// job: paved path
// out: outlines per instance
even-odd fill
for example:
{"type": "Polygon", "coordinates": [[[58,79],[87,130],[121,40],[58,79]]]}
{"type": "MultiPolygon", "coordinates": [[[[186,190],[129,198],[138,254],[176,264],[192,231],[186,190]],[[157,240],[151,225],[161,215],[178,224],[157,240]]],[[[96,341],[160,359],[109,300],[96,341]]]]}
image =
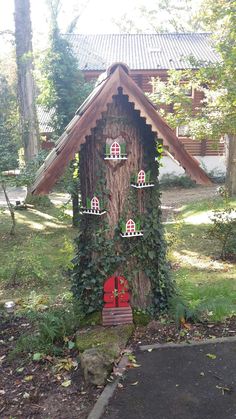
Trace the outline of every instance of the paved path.
{"type": "MultiPolygon", "coordinates": [[[[216,195],[217,185],[208,187],[200,186],[193,188],[188,189],[182,188],[174,188],[162,191],[162,198],[161,196],[162,205],[167,207],[165,208],[172,210],[179,207],[184,204],[202,199],[211,198],[216,195]]],[[[15,204],[15,201],[18,200],[23,201],[26,196],[26,187],[13,187],[8,189],[8,194],[12,203],[15,204]]],[[[69,199],[69,195],[62,193],[55,193],[50,194],[50,198],[55,201],[56,204],[64,203],[69,199]]],[[[2,190],[0,186],[0,206],[5,206],[6,204],[4,195],[2,190]]]]}
{"type": "Polygon", "coordinates": [[[222,343],[199,346],[160,349],[149,352],[137,353],[137,363],[142,366],[128,370],[122,388],[118,388],[110,402],[104,419],[232,419],[236,417],[236,343],[222,343]],[[210,359],[206,354],[216,355],[216,359],[210,359]]]}
{"type": "MultiPolygon", "coordinates": [[[[7,190],[10,201],[14,206],[17,200],[23,202],[26,196],[26,192],[27,192],[25,187],[12,187],[7,190]]],[[[70,198],[69,194],[65,193],[60,193],[54,192],[49,195],[49,197],[53,204],[57,205],[61,205],[67,202],[70,198]]],[[[4,207],[6,206],[6,202],[1,186],[0,188],[0,207],[4,207]]]]}

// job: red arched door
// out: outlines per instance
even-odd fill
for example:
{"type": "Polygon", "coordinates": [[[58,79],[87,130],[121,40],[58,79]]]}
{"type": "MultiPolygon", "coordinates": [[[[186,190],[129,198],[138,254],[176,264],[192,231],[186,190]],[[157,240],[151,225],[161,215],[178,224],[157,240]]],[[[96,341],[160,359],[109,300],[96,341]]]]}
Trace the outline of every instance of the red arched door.
{"type": "Polygon", "coordinates": [[[104,307],[106,308],[125,307],[130,307],[129,303],[130,297],[128,290],[128,282],[124,277],[120,276],[112,276],[106,280],[104,284],[104,307]]]}

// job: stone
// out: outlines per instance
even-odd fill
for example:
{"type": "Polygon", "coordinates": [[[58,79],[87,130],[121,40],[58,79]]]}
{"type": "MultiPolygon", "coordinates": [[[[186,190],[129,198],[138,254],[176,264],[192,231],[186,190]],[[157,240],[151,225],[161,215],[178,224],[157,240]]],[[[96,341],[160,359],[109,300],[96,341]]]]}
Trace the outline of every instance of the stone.
{"type": "Polygon", "coordinates": [[[100,347],[88,349],[83,352],[80,356],[81,361],[81,365],[84,375],[85,380],[87,383],[91,383],[95,385],[104,385],[108,376],[112,372],[113,366],[114,361],[118,358],[121,350],[118,344],[113,344],[108,346],[105,345],[100,347]]]}

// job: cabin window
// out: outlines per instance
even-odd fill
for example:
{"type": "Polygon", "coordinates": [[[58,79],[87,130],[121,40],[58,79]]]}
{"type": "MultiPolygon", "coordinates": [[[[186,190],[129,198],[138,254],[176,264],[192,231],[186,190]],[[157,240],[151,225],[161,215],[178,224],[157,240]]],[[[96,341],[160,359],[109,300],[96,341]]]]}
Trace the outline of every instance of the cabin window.
{"type": "Polygon", "coordinates": [[[114,142],[113,142],[110,148],[110,154],[113,156],[120,156],[120,146],[116,141],[114,142]]]}
{"type": "Polygon", "coordinates": [[[131,219],[129,219],[126,224],[126,232],[129,233],[134,233],[135,231],[135,222],[131,219]]]}
{"type": "Polygon", "coordinates": [[[99,205],[99,201],[98,198],[94,197],[93,197],[91,201],[91,209],[95,210],[99,210],[100,209],[99,205]]]}
{"type": "Polygon", "coordinates": [[[145,174],[144,170],[141,170],[138,174],[138,180],[137,178],[138,182],[139,183],[145,183],[145,174]]]}

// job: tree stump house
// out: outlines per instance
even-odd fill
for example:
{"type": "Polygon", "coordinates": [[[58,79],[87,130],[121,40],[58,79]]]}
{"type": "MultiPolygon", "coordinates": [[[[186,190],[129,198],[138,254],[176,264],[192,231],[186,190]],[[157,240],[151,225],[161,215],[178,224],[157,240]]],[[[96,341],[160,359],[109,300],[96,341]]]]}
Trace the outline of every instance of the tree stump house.
{"type": "Polygon", "coordinates": [[[154,106],[130,77],[128,67],[122,63],[115,63],[108,70],[94,90],[77,112],[38,172],[33,187],[33,194],[47,194],[62,175],[71,161],[79,153],[80,203],[80,219],[78,245],[73,276],[73,287],[75,294],[79,297],[85,312],[90,312],[103,306],[103,325],[126,323],[132,321],[131,307],[158,311],[166,306],[173,287],[169,276],[165,258],[165,245],[162,234],[158,179],[158,172],[163,146],[185,169],[187,174],[199,184],[211,184],[210,180],[198,163],[184,148],[173,131],[160,116],[154,106]]]}

